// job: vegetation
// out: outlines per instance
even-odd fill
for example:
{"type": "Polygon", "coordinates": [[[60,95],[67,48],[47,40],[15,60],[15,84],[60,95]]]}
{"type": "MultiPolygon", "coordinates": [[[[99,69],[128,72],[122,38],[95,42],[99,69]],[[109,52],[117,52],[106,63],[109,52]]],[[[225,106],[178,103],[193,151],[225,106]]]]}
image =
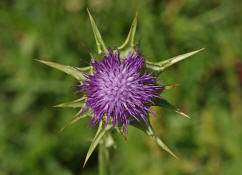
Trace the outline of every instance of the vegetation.
{"type": "Polygon", "coordinates": [[[90,175],[97,174],[97,151],[91,156],[84,169],[82,167],[91,139],[94,135],[97,128],[89,129],[88,125],[89,119],[83,119],[58,134],[58,130],[64,126],[77,111],[73,109],[51,108],[55,105],[78,98],[71,86],[76,84],[76,81],[63,73],[33,61],[33,59],[42,59],[70,65],[85,66],[90,59],[86,50],[81,46],[84,42],[89,48],[97,49],[86,10],[87,6],[92,13],[99,27],[108,46],[119,46],[126,36],[137,8],[139,12],[136,40],[141,42],[142,53],[152,61],[158,61],[205,47],[204,51],[170,68],[159,76],[169,84],[177,83],[181,86],[166,91],[163,96],[190,116],[190,120],[162,108],[153,108],[158,117],[152,117],[152,124],[156,132],[176,154],[180,159],[176,160],[157,146],[152,140],[134,128],[129,127],[128,144],[118,135],[114,138],[118,141],[117,148],[111,153],[111,169],[113,174],[120,175],[137,174],[142,175],[175,174],[188,175],[213,175],[217,174],[228,175],[241,173],[242,155],[241,149],[242,145],[242,54],[241,50],[242,40],[242,6],[240,0],[173,0],[169,1],[145,0],[119,0],[115,1],[107,0],[68,0],[58,1],[36,0],[0,1],[0,131],[0,175],[9,175],[13,174],[26,175],[75,175],[79,174],[90,175]]]}

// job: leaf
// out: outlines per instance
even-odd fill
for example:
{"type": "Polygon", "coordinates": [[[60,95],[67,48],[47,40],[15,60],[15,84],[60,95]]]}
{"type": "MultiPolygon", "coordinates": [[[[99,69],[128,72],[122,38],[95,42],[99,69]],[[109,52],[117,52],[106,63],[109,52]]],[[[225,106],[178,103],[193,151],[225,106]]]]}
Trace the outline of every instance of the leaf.
{"type": "Polygon", "coordinates": [[[86,78],[83,75],[81,71],[89,71],[91,67],[90,66],[81,68],[74,67],[66,65],[64,65],[57,63],[43,60],[35,59],[34,60],[47,65],[53,68],[57,69],[66,73],[70,75],[79,80],[83,80],[86,78]]]}
{"type": "Polygon", "coordinates": [[[190,118],[187,114],[186,114],[180,111],[180,109],[179,109],[168,102],[167,100],[163,99],[156,99],[154,100],[155,104],[154,106],[157,106],[164,107],[173,111],[183,116],[184,117],[191,119],[190,118]]]}
{"type": "Polygon", "coordinates": [[[144,132],[154,140],[158,145],[159,146],[164,150],[170,154],[177,159],[179,158],[168,148],[168,147],[160,138],[155,135],[153,130],[152,127],[148,121],[147,124],[142,120],[138,122],[139,121],[133,120],[132,120],[130,124],[131,125],[143,131],[144,132]]]}
{"type": "Polygon", "coordinates": [[[130,30],[126,39],[124,43],[119,47],[118,48],[120,52],[121,57],[122,57],[126,56],[129,52],[134,50],[135,47],[134,40],[137,24],[138,13],[136,10],[136,14],[131,25],[130,30]]]}
{"type": "Polygon", "coordinates": [[[70,120],[72,121],[69,121],[69,122],[65,124],[65,126],[61,128],[61,129],[57,132],[60,133],[66,128],[71,125],[75,123],[81,119],[85,118],[89,115],[87,113],[83,114],[80,116],[79,115],[82,110],[81,108],[78,113],[70,120]]]}
{"type": "Polygon", "coordinates": [[[146,61],[146,67],[151,69],[155,71],[163,71],[167,68],[178,62],[179,62],[197,53],[205,49],[203,48],[192,52],[191,52],[184,54],[168,59],[167,60],[155,63],[149,62],[151,61],[146,61]]]}
{"type": "Polygon", "coordinates": [[[97,46],[98,52],[98,54],[106,53],[108,52],[104,42],[100,33],[97,26],[96,25],[94,20],[89,10],[87,8],[87,10],[90,20],[93,31],[97,46]]]}
{"type": "Polygon", "coordinates": [[[82,101],[86,98],[84,97],[77,99],[73,101],[68,102],[53,106],[56,107],[66,107],[77,108],[82,107],[86,104],[82,101]]]}
{"type": "Polygon", "coordinates": [[[88,151],[85,159],[83,167],[84,167],[91,155],[100,141],[106,132],[107,131],[111,128],[112,125],[109,125],[109,123],[105,129],[104,130],[102,122],[100,122],[99,127],[94,138],[93,139],[88,151]]]}

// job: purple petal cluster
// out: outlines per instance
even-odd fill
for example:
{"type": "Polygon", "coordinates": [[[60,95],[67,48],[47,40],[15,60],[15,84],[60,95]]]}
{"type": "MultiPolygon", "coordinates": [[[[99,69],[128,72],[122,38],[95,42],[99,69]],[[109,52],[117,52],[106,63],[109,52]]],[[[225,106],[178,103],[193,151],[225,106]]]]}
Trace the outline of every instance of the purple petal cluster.
{"type": "Polygon", "coordinates": [[[134,119],[138,121],[143,120],[147,122],[148,113],[152,113],[149,107],[152,103],[153,105],[152,98],[160,98],[159,93],[163,87],[156,85],[156,81],[161,81],[150,74],[140,72],[145,62],[144,58],[140,55],[139,51],[136,50],[125,58],[121,60],[119,51],[114,51],[110,48],[108,54],[100,61],[94,60],[94,62],[89,64],[96,70],[91,74],[85,74],[86,78],[83,85],[81,85],[81,91],[87,91],[86,100],[86,106],[83,110],[91,109],[92,117],[90,124],[91,128],[102,120],[105,120],[105,127],[111,118],[112,125],[117,127],[121,125],[123,132],[127,133],[130,120],[134,119]]]}

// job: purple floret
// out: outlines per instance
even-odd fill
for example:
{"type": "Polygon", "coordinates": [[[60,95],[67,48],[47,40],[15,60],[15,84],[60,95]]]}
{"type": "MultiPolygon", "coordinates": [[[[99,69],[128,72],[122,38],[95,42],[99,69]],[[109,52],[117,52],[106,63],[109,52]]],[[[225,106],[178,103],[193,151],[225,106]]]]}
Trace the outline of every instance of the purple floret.
{"type": "Polygon", "coordinates": [[[134,119],[138,121],[143,120],[147,122],[148,113],[153,113],[148,107],[153,103],[152,98],[160,98],[159,93],[163,88],[155,83],[160,80],[150,74],[140,72],[145,62],[144,58],[139,53],[137,50],[130,54],[121,61],[120,55],[119,51],[114,51],[110,48],[107,55],[100,62],[94,59],[94,63],[89,64],[95,68],[95,71],[91,74],[86,74],[86,79],[81,87],[81,91],[87,91],[86,100],[86,106],[81,113],[90,108],[92,116],[90,126],[93,127],[103,119],[105,119],[105,128],[111,118],[112,127],[116,126],[117,127],[121,125],[123,130],[127,135],[130,120],[134,119]]]}

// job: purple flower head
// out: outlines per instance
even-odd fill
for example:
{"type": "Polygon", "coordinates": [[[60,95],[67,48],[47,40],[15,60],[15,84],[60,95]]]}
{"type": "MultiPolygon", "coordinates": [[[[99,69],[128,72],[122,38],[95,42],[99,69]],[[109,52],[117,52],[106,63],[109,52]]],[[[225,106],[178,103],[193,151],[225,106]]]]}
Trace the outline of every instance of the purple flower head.
{"type": "Polygon", "coordinates": [[[110,48],[107,55],[100,61],[97,61],[94,57],[94,62],[89,64],[96,70],[91,74],[85,74],[86,79],[81,87],[81,91],[87,91],[86,100],[86,106],[81,113],[89,109],[91,109],[92,118],[90,124],[91,128],[102,120],[105,120],[105,128],[111,118],[112,127],[117,126],[115,127],[121,126],[123,131],[127,134],[130,121],[134,119],[138,121],[143,120],[147,122],[148,113],[153,113],[149,108],[150,104],[153,104],[152,99],[155,98],[160,98],[159,93],[162,89],[162,87],[156,84],[157,78],[151,75],[152,74],[142,73],[141,70],[145,62],[144,58],[140,54],[139,50],[136,49],[134,52],[129,54],[128,56],[121,60],[119,51],[114,51],[110,48]]]}

